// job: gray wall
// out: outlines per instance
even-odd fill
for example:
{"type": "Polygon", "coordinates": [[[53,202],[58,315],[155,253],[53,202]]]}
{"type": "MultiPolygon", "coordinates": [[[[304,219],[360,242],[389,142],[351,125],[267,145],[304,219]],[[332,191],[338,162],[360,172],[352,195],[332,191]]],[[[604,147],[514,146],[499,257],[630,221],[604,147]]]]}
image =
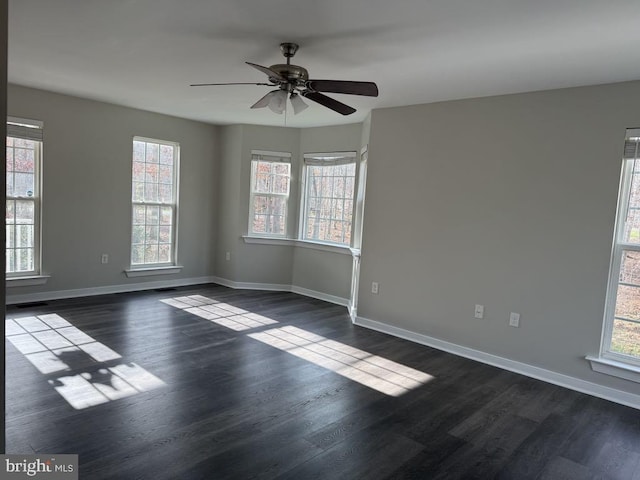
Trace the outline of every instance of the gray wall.
{"type": "Polygon", "coordinates": [[[599,349],[625,128],[640,126],[640,82],[560,90],[378,110],[372,116],[358,315],[432,337],[636,394],[640,393],[640,385],[592,372],[583,356],[598,353],[599,349]],[[521,328],[508,327],[509,312],[521,313],[521,328]],[[475,303],[485,305],[485,319],[479,320],[473,317],[475,303]],[[379,295],[370,294],[372,280],[379,282],[379,295]]]}
{"type": "MultiPolygon", "coordinates": [[[[352,256],[340,253],[326,252],[297,247],[295,253],[295,259],[293,273],[293,282],[295,286],[311,290],[323,292],[341,298],[349,298],[350,294],[352,267],[352,256]]],[[[313,153],[347,151],[354,151],[359,154],[361,146],[362,124],[354,124],[341,126],[310,128],[301,130],[300,139],[300,153],[313,153]]]]}
{"type": "MultiPolygon", "coordinates": [[[[222,127],[223,153],[221,160],[222,181],[225,185],[221,188],[219,201],[221,209],[217,252],[218,265],[215,276],[238,283],[259,283],[281,285],[291,285],[291,273],[293,258],[291,247],[282,246],[246,244],[242,238],[248,231],[249,200],[251,167],[251,150],[265,150],[292,153],[293,158],[298,158],[299,134],[298,129],[245,125],[222,127]],[[230,252],[230,260],[226,260],[226,252],[230,252]]],[[[291,196],[297,194],[295,163],[292,174],[291,196]]],[[[289,210],[289,215],[294,217],[298,212],[289,210]]]]}
{"type": "Polygon", "coordinates": [[[349,297],[352,261],[350,255],[314,250],[286,245],[268,245],[246,244],[242,238],[248,232],[249,195],[251,168],[251,150],[264,150],[292,153],[292,172],[288,232],[290,238],[297,238],[298,205],[300,197],[301,154],[315,152],[348,151],[360,151],[362,124],[355,124],[338,127],[324,127],[301,129],[242,125],[221,127],[221,142],[222,146],[221,165],[220,214],[219,219],[216,276],[237,283],[257,283],[292,286],[345,299],[349,297]],[[230,252],[230,260],[226,260],[226,252],[230,252]]]}
{"type": "Polygon", "coordinates": [[[10,288],[9,295],[122,285],[152,281],[168,281],[209,276],[214,269],[215,227],[217,220],[217,187],[218,127],[196,122],[18,86],[10,85],[8,92],[8,115],[44,121],[43,196],[43,273],[52,275],[46,286],[10,288]],[[179,198],[178,262],[185,267],[180,274],[126,279],[123,270],[129,266],[131,207],[131,148],[134,135],[179,142],[181,147],[179,198]],[[101,265],[100,259],[102,253],[109,253],[109,264],[101,265]]]}

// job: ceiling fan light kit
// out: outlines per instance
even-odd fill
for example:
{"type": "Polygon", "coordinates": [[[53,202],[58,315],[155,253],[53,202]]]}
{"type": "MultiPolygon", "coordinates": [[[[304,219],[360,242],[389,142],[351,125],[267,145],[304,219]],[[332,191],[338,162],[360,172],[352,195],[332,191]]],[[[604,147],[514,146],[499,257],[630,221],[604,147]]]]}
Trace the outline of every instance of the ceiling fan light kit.
{"type": "Polygon", "coordinates": [[[299,94],[295,92],[293,92],[290,96],[290,101],[294,111],[295,116],[296,115],[301,112],[307,108],[308,108],[308,105],[304,102],[299,94]]]}
{"type": "Polygon", "coordinates": [[[249,83],[245,82],[229,83],[194,84],[190,86],[243,85],[260,85],[276,87],[278,88],[268,93],[250,107],[254,109],[268,107],[275,113],[282,114],[286,109],[286,101],[288,96],[295,115],[309,107],[300,97],[304,97],[343,115],[349,115],[355,112],[355,109],[345,104],[323,94],[322,92],[378,97],[378,86],[373,82],[346,81],[336,80],[316,80],[310,79],[307,69],[290,63],[290,59],[294,56],[299,47],[294,43],[282,43],[279,48],[286,59],[286,64],[277,64],[266,67],[249,62],[244,62],[267,75],[269,83],[249,83]]]}

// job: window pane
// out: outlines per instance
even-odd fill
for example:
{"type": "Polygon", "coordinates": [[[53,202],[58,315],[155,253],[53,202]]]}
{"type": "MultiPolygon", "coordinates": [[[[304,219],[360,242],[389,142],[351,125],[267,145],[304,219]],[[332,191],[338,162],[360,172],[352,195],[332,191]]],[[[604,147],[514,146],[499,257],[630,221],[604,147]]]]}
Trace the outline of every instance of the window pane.
{"type": "Polygon", "coordinates": [[[14,167],[15,171],[22,172],[34,173],[35,160],[34,155],[34,150],[30,149],[15,149],[14,156],[14,167]]]}
{"type": "Polygon", "coordinates": [[[20,173],[16,172],[14,175],[15,182],[14,189],[14,196],[29,197],[33,196],[34,192],[34,174],[30,173],[20,173]]]}
{"type": "Polygon", "coordinates": [[[15,201],[10,200],[6,200],[6,223],[14,223],[15,221],[15,201]]]}
{"type": "Polygon", "coordinates": [[[160,210],[160,224],[163,225],[171,225],[172,221],[173,211],[171,207],[161,207],[160,210]]]}
{"type": "Polygon", "coordinates": [[[158,263],[158,245],[147,245],[145,248],[144,259],[144,263],[149,264],[154,263],[158,263]]]}
{"type": "Polygon", "coordinates": [[[158,200],[158,186],[157,184],[145,183],[144,186],[144,201],[151,202],[157,202],[158,200]]]}
{"type": "Polygon", "coordinates": [[[29,140],[18,138],[14,138],[14,146],[17,147],[28,148],[32,148],[33,144],[33,142],[29,140]]]}
{"type": "Polygon", "coordinates": [[[611,344],[611,351],[637,357],[640,357],[640,324],[617,319],[614,320],[611,344]]]}
{"type": "Polygon", "coordinates": [[[136,182],[143,182],[145,179],[145,164],[141,162],[133,162],[133,180],[136,182]]]}
{"type": "Polygon", "coordinates": [[[7,172],[6,179],[6,195],[9,196],[14,196],[14,174],[11,172],[7,172]]]}
{"type": "MultiPolygon", "coordinates": [[[[15,226],[13,225],[6,225],[6,248],[14,248],[15,246],[15,226]]],[[[7,252],[7,256],[11,256],[9,252],[7,252]]]]}
{"type": "Polygon", "coordinates": [[[160,148],[160,163],[166,165],[173,165],[174,153],[174,147],[167,145],[162,145],[160,148]]]}
{"type": "Polygon", "coordinates": [[[7,272],[11,273],[20,272],[36,272],[35,260],[36,256],[37,237],[36,222],[38,205],[36,198],[38,181],[36,175],[38,171],[37,162],[39,162],[40,142],[17,138],[7,137],[6,162],[7,171],[5,192],[7,196],[24,198],[26,200],[17,200],[8,199],[6,209],[6,254],[7,260],[6,264],[7,272]]]}
{"type": "Polygon", "coordinates": [[[145,236],[145,227],[141,225],[135,225],[137,226],[133,226],[132,235],[132,243],[135,244],[144,244],[145,236]]]}
{"type": "Polygon", "coordinates": [[[146,152],[145,159],[147,163],[158,163],[159,161],[159,144],[150,143],[146,143],[146,152]]]}
{"type": "Polygon", "coordinates": [[[6,272],[15,272],[15,263],[14,250],[9,250],[11,251],[7,251],[6,262],[6,272]]]}
{"type": "Polygon", "coordinates": [[[348,245],[351,239],[351,226],[355,185],[355,163],[343,165],[307,165],[307,170],[305,200],[305,238],[308,239],[348,245]]]}
{"type": "Polygon", "coordinates": [[[263,214],[267,212],[268,204],[268,198],[264,196],[255,196],[254,199],[254,212],[257,214],[263,214]]]}
{"type": "Polygon", "coordinates": [[[133,158],[134,162],[144,162],[145,160],[145,142],[139,141],[135,141],[134,139],[133,144],[133,158]]]}
{"type": "Polygon", "coordinates": [[[279,175],[274,177],[273,189],[274,193],[284,194],[288,194],[289,184],[289,178],[290,177],[286,176],[279,175]]]}
{"type": "Polygon", "coordinates": [[[35,205],[33,201],[24,201],[20,200],[15,202],[16,214],[15,222],[19,224],[35,224],[35,219],[34,217],[35,213],[35,205]]]}
{"type": "Polygon", "coordinates": [[[135,182],[134,180],[132,188],[132,195],[133,201],[138,202],[143,202],[144,200],[144,183],[140,182],[135,182]]]}
{"type": "Polygon", "coordinates": [[[147,206],[146,209],[146,218],[145,223],[148,225],[158,225],[159,223],[159,215],[160,207],[158,206],[147,206]]]}
{"type": "Polygon", "coordinates": [[[145,180],[143,181],[150,183],[156,183],[158,182],[159,174],[159,166],[156,164],[146,164],[145,173],[145,180]]]}
{"type": "Polygon", "coordinates": [[[353,200],[345,200],[343,206],[343,208],[344,212],[343,212],[345,220],[351,222],[353,214],[353,200]]]}
{"type": "Polygon", "coordinates": [[[252,231],[256,233],[281,234],[285,234],[286,207],[287,199],[284,197],[276,197],[256,196],[254,199],[254,216],[252,224],[252,231]]]}
{"type": "Polygon", "coordinates": [[[640,288],[623,285],[619,285],[616,302],[615,316],[640,321],[640,288]]]}
{"type": "MultiPolygon", "coordinates": [[[[14,149],[7,146],[6,151],[6,171],[9,172],[14,170],[13,162],[14,156],[14,149]]],[[[7,140],[8,141],[10,140],[10,136],[7,140]]]]}
{"type": "Polygon", "coordinates": [[[29,248],[23,249],[16,249],[16,271],[25,272],[34,270],[33,257],[33,250],[29,248]]]}
{"type": "Polygon", "coordinates": [[[133,224],[135,225],[139,225],[144,224],[145,220],[145,210],[146,210],[145,206],[141,205],[134,205],[133,208],[133,224]]]}
{"type": "Polygon", "coordinates": [[[159,182],[161,183],[168,184],[172,184],[173,182],[173,168],[174,167],[161,165],[159,168],[159,182]]]}
{"type": "Polygon", "coordinates": [[[158,200],[163,203],[168,203],[172,202],[173,192],[173,186],[166,184],[160,184],[158,187],[158,200]]]}
{"type": "Polygon", "coordinates": [[[136,139],[133,143],[133,160],[132,179],[133,201],[139,205],[133,205],[132,226],[132,247],[131,260],[132,264],[138,265],[170,262],[173,257],[173,221],[175,196],[173,186],[176,179],[176,171],[177,151],[175,146],[158,142],[148,142],[136,139]],[[169,204],[165,207],[157,203],[169,204]]]}
{"type": "Polygon", "coordinates": [[[255,187],[254,189],[256,193],[271,193],[271,183],[272,177],[270,174],[258,173],[255,180],[255,187]]]}
{"type": "Polygon", "coordinates": [[[252,182],[251,203],[253,215],[250,224],[250,233],[257,233],[284,236],[286,232],[286,219],[288,198],[290,186],[290,175],[291,163],[287,162],[256,160],[252,160],[252,182]]]}
{"type": "Polygon", "coordinates": [[[167,263],[171,261],[170,250],[170,245],[166,244],[160,244],[159,247],[158,256],[159,262],[163,263],[167,263]]]}
{"type": "Polygon", "coordinates": [[[144,245],[134,245],[132,248],[132,264],[136,265],[144,263],[144,245]]]}
{"type": "Polygon", "coordinates": [[[16,247],[33,247],[33,233],[34,225],[16,225],[16,247]]]}
{"type": "Polygon", "coordinates": [[[171,239],[171,227],[169,226],[163,226],[159,227],[159,242],[162,243],[170,243],[171,239]]]}
{"type": "Polygon", "coordinates": [[[148,244],[156,244],[158,243],[159,235],[159,227],[155,226],[147,226],[145,230],[145,243],[148,244]]]}
{"type": "MultiPolygon", "coordinates": [[[[627,215],[624,228],[624,241],[627,243],[636,244],[640,243],[640,173],[633,173],[631,176],[631,182],[627,215]]],[[[634,162],[634,170],[640,165],[640,161],[636,160],[634,162]]]]}

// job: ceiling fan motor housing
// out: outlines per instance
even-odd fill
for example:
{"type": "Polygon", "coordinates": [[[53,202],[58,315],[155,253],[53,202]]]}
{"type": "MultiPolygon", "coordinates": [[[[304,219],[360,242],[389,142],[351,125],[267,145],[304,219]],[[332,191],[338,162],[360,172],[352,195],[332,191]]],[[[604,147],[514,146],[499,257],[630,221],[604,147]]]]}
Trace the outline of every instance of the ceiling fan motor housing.
{"type": "MultiPolygon", "coordinates": [[[[303,87],[309,78],[308,71],[304,68],[296,65],[288,64],[276,64],[269,67],[269,69],[277,73],[283,78],[287,79],[287,83],[296,86],[303,87]]],[[[275,83],[280,83],[277,79],[273,78],[269,79],[275,83]]]]}

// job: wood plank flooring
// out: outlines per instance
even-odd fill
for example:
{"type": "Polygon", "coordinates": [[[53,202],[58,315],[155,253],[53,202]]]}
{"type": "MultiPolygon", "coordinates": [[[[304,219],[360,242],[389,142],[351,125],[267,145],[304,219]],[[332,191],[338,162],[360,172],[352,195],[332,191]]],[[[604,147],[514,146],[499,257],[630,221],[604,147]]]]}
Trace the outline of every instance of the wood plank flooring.
{"type": "Polygon", "coordinates": [[[161,291],[152,291],[48,302],[44,305],[10,306],[6,316],[11,319],[56,314],[119,357],[99,362],[95,358],[109,351],[75,347],[66,353],[56,350],[63,365],[45,362],[40,369],[59,369],[45,374],[7,340],[6,436],[8,453],[79,453],[81,479],[299,479],[621,479],[640,480],[640,411],[598,399],[352,325],[345,308],[290,293],[239,291],[212,284],[161,291]],[[431,380],[399,396],[390,396],[306,359],[248,336],[252,333],[291,326],[433,376],[431,380]],[[245,325],[202,318],[207,314],[161,302],[166,299],[201,295],[238,312],[247,312],[278,323],[245,325]],[[76,409],[86,398],[69,395],[69,401],[56,391],[70,378],[96,389],[100,404],[76,409]],[[165,383],[160,387],[136,389],[114,373],[136,367],[165,383]]]}

